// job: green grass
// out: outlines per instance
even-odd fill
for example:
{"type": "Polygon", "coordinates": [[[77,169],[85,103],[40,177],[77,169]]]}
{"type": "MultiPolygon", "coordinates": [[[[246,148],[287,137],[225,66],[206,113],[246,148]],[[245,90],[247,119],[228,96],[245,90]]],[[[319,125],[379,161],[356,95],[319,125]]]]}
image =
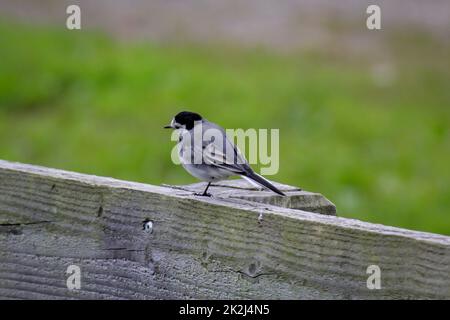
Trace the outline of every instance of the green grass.
{"type": "Polygon", "coordinates": [[[118,43],[102,35],[14,25],[4,22],[0,26],[0,159],[17,161],[154,184],[167,183],[173,184],[190,183],[196,180],[170,162],[170,152],[173,146],[169,133],[161,129],[177,111],[184,109],[196,111],[228,128],[280,128],[280,172],[271,179],[322,193],[337,204],[339,215],[384,224],[450,235],[450,131],[450,81],[449,48],[421,35],[385,39],[393,78],[384,85],[377,84],[372,75],[372,66],[379,62],[376,58],[366,57],[351,58],[325,52],[313,52],[279,55],[257,50],[245,50],[227,47],[166,47],[147,44],[118,43]]]}

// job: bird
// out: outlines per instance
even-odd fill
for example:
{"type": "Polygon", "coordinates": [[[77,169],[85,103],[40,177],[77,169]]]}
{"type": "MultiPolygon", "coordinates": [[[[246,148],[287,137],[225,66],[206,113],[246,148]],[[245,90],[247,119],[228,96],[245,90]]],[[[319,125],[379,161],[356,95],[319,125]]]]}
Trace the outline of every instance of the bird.
{"type": "Polygon", "coordinates": [[[197,113],[188,111],[182,111],[175,115],[172,119],[169,125],[163,127],[167,129],[172,129],[176,131],[178,135],[178,154],[181,163],[185,170],[197,179],[207,182],[207,185],[203,193],[195,193],[199,196],[211,196],[208,189],[213,181],[219,181],[227,179],[232,176],[240,176],[255,185],[268,189],[281,196],[286,195],[270,182],[259,174],[255,173],[236,145],[228,138],[223,128],[216,124],[207,120],[197,113]]]}

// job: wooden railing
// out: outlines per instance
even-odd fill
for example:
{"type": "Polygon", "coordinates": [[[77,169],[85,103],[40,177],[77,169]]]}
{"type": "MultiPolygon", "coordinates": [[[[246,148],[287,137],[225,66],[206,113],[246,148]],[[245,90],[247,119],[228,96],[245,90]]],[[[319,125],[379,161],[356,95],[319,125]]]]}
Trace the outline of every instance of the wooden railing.
{"type": "Polygon", "coordinates": [[[241,181],[228,181],[211,188],[212,198],[192,195],[204,184],[185,186],[154,186],[15,163],[0,161],[0,298],[88,298],[163,299],[167,298],[194,299],[247,298],[270,299],[331,299],[450,298],[450,237],[407,230],[336,217],[334,205],[321,195],[278,184],[289,195],[284,198],[263,191],[251,190],[241,181]]]}

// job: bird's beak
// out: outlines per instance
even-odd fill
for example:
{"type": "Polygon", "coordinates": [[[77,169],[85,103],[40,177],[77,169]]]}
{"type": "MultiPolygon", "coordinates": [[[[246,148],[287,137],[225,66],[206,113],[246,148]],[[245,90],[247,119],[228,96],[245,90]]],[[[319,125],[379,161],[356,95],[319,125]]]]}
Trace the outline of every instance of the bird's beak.
{"type": "Polygon", "coordinates": [[[169,129],[174,128],[170,125],[167,125],[162,128],[169,129]]]}

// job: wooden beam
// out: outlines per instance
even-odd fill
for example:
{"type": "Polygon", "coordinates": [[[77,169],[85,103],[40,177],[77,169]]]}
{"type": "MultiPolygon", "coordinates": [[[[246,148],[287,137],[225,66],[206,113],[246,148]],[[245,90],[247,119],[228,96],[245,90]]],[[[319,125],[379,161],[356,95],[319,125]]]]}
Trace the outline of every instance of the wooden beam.
{"type": "MultiPolygon", "coordinates": [[[[123,298],[127,299],[152,298],[215,299],[219,298],[304,299],[450,298],[450,237],[395,228],[273,205],[243,198],[217,195],[211,198],[194,196],[191,191],[136,183],[22,164],[0,161],[0,298],[123,298]],[[81,289],[69,290],[66,285],[68,265],[78,265],[81,270],[81,289]],[[381,271],[381,290],[367,288],[367,267],[377,264],[381,271]],[[143,227],[148,220],[152,228],[143,227]]],[[[239,187],[229,193],[240,194],[239,187]]]]}

